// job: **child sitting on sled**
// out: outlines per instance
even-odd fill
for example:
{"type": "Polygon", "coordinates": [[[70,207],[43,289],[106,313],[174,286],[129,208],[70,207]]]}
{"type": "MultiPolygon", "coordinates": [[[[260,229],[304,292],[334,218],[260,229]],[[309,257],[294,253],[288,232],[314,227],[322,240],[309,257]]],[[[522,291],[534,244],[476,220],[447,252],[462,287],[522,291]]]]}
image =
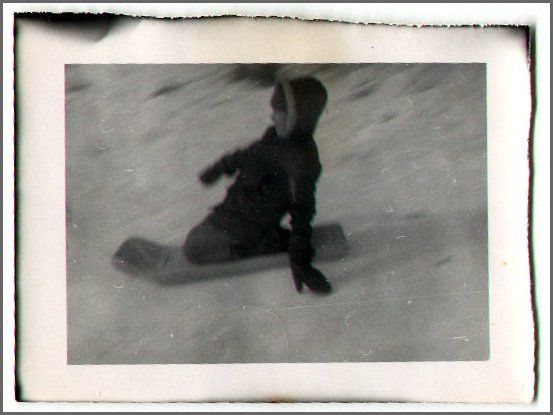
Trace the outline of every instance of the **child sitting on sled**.
{"type": "Polygon", "coordinates": [[[227,191],[226,197],[201,223],[191,230],[184,245],[184,253],[191,262],[198,264],[217,263],[287,251],[295,288],[300,292],[305,284],[312,292],[329,293],[332,287],[323,274],[312,265],[315,253],[311,241],[312,227],[311,223],[316,211],[316,184],[321,172],[321,166],[313,133],[327,100],[327,93],[320,81],[308,76],[288,81],[282,80],[276,85],[271,101],[273,126],[267,129],[263,137],[246,148],[224,156],[201,173],[199,177],[202,183],[209,185],[214,183],[223,175],[237,174],[234,182],[227,191]],[[290,230],[280,227],[281,220],[288,213],[290,217],[290,230]]]}

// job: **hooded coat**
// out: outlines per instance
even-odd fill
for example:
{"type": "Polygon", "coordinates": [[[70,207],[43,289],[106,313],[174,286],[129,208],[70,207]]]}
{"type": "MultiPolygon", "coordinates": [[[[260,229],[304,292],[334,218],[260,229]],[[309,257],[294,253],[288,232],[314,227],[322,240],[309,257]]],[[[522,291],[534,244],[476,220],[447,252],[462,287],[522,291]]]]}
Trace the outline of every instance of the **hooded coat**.
{"type": "Polygon", "coordinates": [[[200,179],[205,183],[212,183],[224,174],[229,175],[237,174],[223,201],[213,208],[206,221],[227,234],[232,242],[233,256],[242,257],[266,253],[272,250],[287,249],[292,269],[310,266],[314,256],[314,250],[311,243],[312,220],[316,212],[316,185],[322,169],[313,133],[327,100],[326,90],[320,82],[312,78],[301,78],[278,84],[271,102],[273,108],[285,111],[290,122],[287,137],[279,137],[274,126],[268,128],[262,138],[249,146],[224,156],[202,173],[200,179]],[[280,224],[286,213],[290,215],[290,233],[286,232],[285,242],[280,224]]]}

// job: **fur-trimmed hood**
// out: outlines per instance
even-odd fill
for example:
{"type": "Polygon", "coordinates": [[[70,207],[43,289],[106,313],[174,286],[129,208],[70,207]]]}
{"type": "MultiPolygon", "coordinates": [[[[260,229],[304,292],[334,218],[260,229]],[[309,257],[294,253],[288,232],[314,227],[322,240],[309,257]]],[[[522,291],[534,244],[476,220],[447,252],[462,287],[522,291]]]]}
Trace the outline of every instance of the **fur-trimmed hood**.
{"type": "Polygon", "coordinates": [[[271,104],[273,108],[285,111],[291,123],[289,135],[311,135],[314,131],[327,101],[327,91],[320,81],[312,77],[303,77],[290,80],[280,80],[275,88],[275,91],[271,100],[271,104]]]}

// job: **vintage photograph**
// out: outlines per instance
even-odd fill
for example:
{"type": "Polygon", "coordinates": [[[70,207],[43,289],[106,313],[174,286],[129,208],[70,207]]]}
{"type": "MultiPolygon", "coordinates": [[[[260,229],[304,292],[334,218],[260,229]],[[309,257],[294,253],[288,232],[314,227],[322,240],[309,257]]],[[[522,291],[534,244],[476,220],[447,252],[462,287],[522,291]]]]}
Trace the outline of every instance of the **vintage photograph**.
{"type": "Polygon", "coordinates": [[[490,357],[489,312],[486,63],[416,63],[260,64],[64,64],[67,327],[67,364],[73,365],[487,361],[490,357]]]}
{"type": "Polygon", "coordinates": [[[529,403],[537,394],[540,358],[548,354],[539,344],[534,292],[541,292],[533,278],[529,229],[529,137],[540,114],[534,107],[529,30],[521,27],[432,27],[403,24],[368,24],[376,19],[336,21],[254,15],[257,17],[185,18],[182,12],[171,15],[144,10],[122,17],[110,9],[91,15],[19,15],[14,26],[14,85],[12,134],[15,140],[16,270],[12,295],[15,316],[12,371],[16,399],[21,402],[192,403],[238,402],[529,403]]]}

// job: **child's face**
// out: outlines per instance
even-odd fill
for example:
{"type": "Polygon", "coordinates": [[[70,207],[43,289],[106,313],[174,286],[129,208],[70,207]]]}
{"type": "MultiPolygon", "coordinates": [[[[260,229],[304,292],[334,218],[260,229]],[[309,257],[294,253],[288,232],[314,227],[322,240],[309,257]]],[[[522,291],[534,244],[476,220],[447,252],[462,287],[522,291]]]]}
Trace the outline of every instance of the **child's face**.
{"type": "Polygon", "coordinates": [[[287,113],[281,110],[273,109],[272,117],[271,117],[274,123],[274,126],[279,137],[285,137],[289,134],[289,129],[287,113]]]}

